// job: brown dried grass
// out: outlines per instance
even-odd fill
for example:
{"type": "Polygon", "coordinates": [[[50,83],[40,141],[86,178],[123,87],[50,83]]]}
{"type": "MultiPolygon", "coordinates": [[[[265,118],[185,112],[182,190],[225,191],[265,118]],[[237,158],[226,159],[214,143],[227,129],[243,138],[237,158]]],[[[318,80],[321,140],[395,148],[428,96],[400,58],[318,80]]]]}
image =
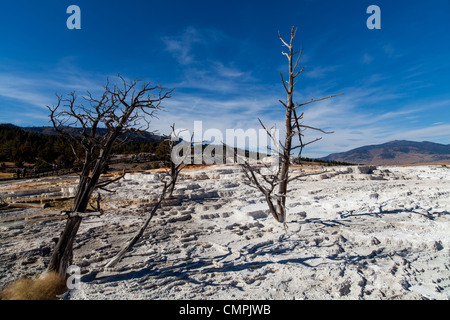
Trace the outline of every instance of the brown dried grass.
{"type": "Polygon", "coordinates": [[[0,300],[53,300],[57,299],[57,295],[61,295],[67,290],[66,285],[66,280],[64,275],[60,275],[54,272],[49,272],[39,277],[29,278],[22,278],[17,280],[11,284],[0,293],[0,300]]]}

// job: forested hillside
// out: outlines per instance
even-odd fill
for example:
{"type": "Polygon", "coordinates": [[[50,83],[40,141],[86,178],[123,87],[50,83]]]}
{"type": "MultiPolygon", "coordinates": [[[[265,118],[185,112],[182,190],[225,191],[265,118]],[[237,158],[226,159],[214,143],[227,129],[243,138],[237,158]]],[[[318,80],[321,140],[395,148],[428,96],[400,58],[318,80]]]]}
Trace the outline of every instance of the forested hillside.
{"type": "MultiPolygon", "coordinates": [[[[21,167],[25,163],[35,164],[37,169],[44,169],[51,168],[52,164],[57,164],[61,167],[71,167],[76,165],[77,157],[82,158],[83,150],[79,145],[63,136],[59,135],[51,135],[27,131],[19,127],[9,124],[0,124],[0,163],[9,162],[13,162],[17,167],[21,167]]],[[[163,156],[164,150],[162,145],[158,148],[161,142],[149,141],[150,142],[136,141],[129,141],[121,143],[117,143],[112,153],[119,154],[154,153],[156,157],[163,156]]]]}

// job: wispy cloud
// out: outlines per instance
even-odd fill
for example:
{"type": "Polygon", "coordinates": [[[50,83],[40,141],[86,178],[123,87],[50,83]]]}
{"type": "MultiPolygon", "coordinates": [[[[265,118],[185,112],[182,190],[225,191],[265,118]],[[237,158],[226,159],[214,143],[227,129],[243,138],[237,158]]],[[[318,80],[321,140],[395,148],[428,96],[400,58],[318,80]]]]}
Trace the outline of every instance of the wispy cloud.
{"type": "Polygon", "coordinates": [[[248,70],[244,70],[233,61],[233,57],[228,57],[227,61],[219,60],[217,52],[221,51],[228,43],[232,43],[236,47],[239,40],[232,38],[220,31],[215,29],[201,28],[195,28],[191,26],[183,30],[180,34],[174,35],[168,35],[161,37],[163,43],[166,51],[170,53],[179,65],[179,80],[173,85],[178,89],[182,90],[187,89],[205,92],[228,93],[237,92],[237,88],[250,84],[256,80],[252,76],[252,72],[248,70]]]}
{"type": "Polygon", "coordinates": [[[162,40],[165,45],[165,49],[175,57],[179,63],[183,65],[187,65],[192,63],[194,59],[192,50],[195,43],[201,43],[202,39],[196,28],[189,27],[179,36],[166,36],[162,37],[162,40]]]}
{"type": "Polygon", "coordinates": [[[383,45],[382,48],[384,52],[389,58],[393,58],[395,59],[399,58],[403,56],[403,54],[398,52],[392,44],[385,44],[387,45],[383,45]]]}
{"type": "Polygon", "coordinates": [[[0,96],[38,107],[44,108],[49,102],[49,96],[41,91],[43,85],[42,81],[45,81],[45,79],[35,78],[30,78],[17,76],[9,74],[0,74],[0,96]]]}
{"type": "Polygon", "coordinates": [[[45,73],[30,73],[16,72],[9,70],[0,73],[0,100],[2,104],[3,111],[0,117],[0,122],[12,122],[18,124],[22,124],[27,121],[31,120],[41,124],[43,121],[48,119],[48,111],[47,106],[52,106],[57,102],[56,94],[60,94],[65,95],[75,90],[80,95],[84,95],[88,90],[94,94],[100,91],[105,83],[106,78],[99,75],[94,75],[84,71],[74,68],[69,70],[56,68],[45,73]]]}
{"type": "Polygon", "coordinates": [[[365,64],[369,64],[374,60],[373,56],[372,56],[367,53],[365,53],[362,58],[362,62],[365,64]]]}
{"type": "MultiPolygon", "coordinates": [[[[433,109],[438,110],[450,106],[450,101],[446,100],[406,102],[394,111],[381,112],[366,111],[363,104],[359,102],[363,97],[358,93],[347,92],[345,96],[339,97],[332,101],[326,101],[309,108],[305,112],[305,121],[314,126],[334,131],[331,135],[323,135],[311,130],[304,133],[311,139],[322,136],[322,140],[310,146],[306,152],[311,156],[320,157],[330,153],[346,151],[365,145],[378,144],[394,140],[405,140],[422,141],[426,140],[445,143],[448,139],[450,130],[450,123],[446,122],[435,123],[417,122],[416,119],[422,119],[433,109]]],[[[377,97],[378,100],[390,101],[389,94],[385,97],[377,97]]],[[[372,99],[369,94],[367,100],[372,99]]]]}
{"type": "Polygon", "coordinates": [[[308,72],[305,72],[305,77],[314,79],[318,79],[326,77],[330,73],[336,70],[342,66],[338,65],[336,66],[322,66],[314,67],[310,69],[308,69],[308,72]]]}
{"type": "MultiPolygon", "coordinates": [[[[162,40],[165,45],[165,49],[171,54],[179,64],[180,80],[173,85],[176,89],[174,95],[166,104],[171,111],[164,114],[164,119],[178,123],[177,127],[181,126],[192,129],[194,121],[203,121],[205,128],[216,128],[222,130],[229,128],[237,128],[254,127],[258,125],[257,119],[258,115],[263,115],[272,105],[277,105],[276,98],[268,88],[252,75],[252,71],[241,67],[232,57],[220,60],[215,52],[230,43],[235,46],[240,42],[217,30],[188,27],[181,34],[164,36],[162,40]]],[[[162,132],[166,128],[158,128],[162,132]]]]}
{"type": "Polygon", "coordinates": [[[184,66],[203,63],[203,58],[208,55],[215,46],[216,45],[229,40],[229,37],[218,29],[196,28],[192,26],[188,26],[179,34],[162,36],[161,40],[164,45],[164,49],[174,57],[178,63],[184,66]]]}

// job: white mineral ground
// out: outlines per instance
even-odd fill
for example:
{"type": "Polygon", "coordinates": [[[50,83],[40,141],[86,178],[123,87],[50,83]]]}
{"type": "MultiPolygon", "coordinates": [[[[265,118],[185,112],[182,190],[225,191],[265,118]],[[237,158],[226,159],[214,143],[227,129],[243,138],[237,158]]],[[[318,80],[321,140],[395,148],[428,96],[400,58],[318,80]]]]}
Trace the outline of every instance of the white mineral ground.
{"type": "MultiPolygon", "coordinates": [[[[222,165],[184,170],[174,193],[176,199],[167,201],[151,222],[142,239],[113,270],[104,270],[104,266],[134,233],[145,219],[160,191],[160,172],[154,171],[127,174],[115,187],[116,193],[102,193],[102,206],[107,210],[103,216],[84,218],[74,248],[74,264],[82,269],[81,287],[64,294],[65,299],[443,299],[450,299],[450,169],[443,166],[379,167],[371,173],[364,167],[330,167],[327,173],[294,181],[289,185],[287,231],[269,213],[261,192],[244,184],[241,169],[237,166],[222,165]]],[[[56,239],[65,223],[58,207],[38,208],[4,208],[0,213],[0,289],[19,277],[38,274],[45,270],[56,239]]],[[[0,197],[10,203],[70,196],[74,193],[77,176],[1,182],[0,197]]],[[[301,170],[320,170],[320,168],[294,167],[291,175],[296,176],[301,170]]]]}

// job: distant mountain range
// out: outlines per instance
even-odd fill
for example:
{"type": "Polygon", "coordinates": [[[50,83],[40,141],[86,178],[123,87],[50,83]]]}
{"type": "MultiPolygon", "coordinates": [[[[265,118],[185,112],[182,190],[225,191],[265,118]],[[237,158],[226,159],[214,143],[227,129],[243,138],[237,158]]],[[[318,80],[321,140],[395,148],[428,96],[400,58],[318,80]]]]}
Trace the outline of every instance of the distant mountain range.
{"type": "MultiPolygon", "coordinates": [[[[120,137],[123,139],[126,138],[127,141],[146,142],[157,142],[164,141],[165,137],[147,132],[142,130],[137,132],[128,133],[120,137]]],[[[58,135],[59,133],[52,127],[37,126],[35,127],[22,127],[11,124],[0,124],[0,126],[4,126],[13,128],[17,128],[27,132],[31,132],[40,134],[51,135],[58,135]]],[[[69,129],[74,136],[80,134],[79,128],[71,127],[67,129],[69,129]]],[[[99,135],[104,135],[108,131],[104,128],[98,128],[97,131],[99,135]]]]}
{"type": "Polygon", "coordinates": [[[450,145],[447,145],[424,141],[425,142],[418,142],[402,140],[393,141],[378,145],[372,145],[360,147],[346,152],[334,153],[320,159],[330,161],[340,161],[358,164],[383,165],[399,165],[410,164],[433,163],[445,162],[450,164],[450,145]]]}

